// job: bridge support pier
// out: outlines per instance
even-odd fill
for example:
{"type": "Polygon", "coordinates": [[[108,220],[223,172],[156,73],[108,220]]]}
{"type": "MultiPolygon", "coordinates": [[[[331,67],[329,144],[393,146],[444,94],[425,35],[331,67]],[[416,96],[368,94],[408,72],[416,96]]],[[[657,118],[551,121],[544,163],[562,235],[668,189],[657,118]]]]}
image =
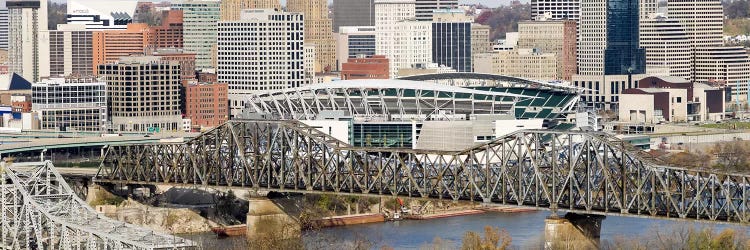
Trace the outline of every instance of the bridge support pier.
{"type": "Polygon", "coordinates": [[[252,242],[261,242],[299,239],[301,230],[298,222],[270,200],[264,197],[262,198],[251,198],[249,201],[249,208],[247,216],[247,238],[252,242]]]}
{"type": "Polygon", "coordinates": [[[545,249],[599,249],[599,245],[601,226],[601,222],[607,217],[600,215],[579,214],[573,213],[567,213],[564,217],[560,217],[553,215],[545,219],[545,249]]]}

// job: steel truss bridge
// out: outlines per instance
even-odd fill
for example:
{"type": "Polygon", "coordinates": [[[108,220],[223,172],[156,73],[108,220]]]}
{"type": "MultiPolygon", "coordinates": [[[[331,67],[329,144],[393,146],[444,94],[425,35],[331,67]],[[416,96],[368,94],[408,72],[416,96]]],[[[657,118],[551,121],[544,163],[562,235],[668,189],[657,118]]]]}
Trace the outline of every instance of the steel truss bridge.
{"type": "Polygon", "coordinates": [[[51,163],[47,162],[33,163],[2,164],[2,184],[0,188],[0,218],[2,222],[0,229],[0,249],[106,249],[110,250],[129,249],[194,249],[195,244],[189,241],[110,219],[96,212],[76,195],[51,163]]]}
{"type": "Polygon", "coordinates": [[[416,197],[471,200],[591,214],[608,214],[745,223],[750,219],[750,175],[726,174],[662,166],[620,140],[599,133],[546,130],[522,131],[458,152],[449,152],[384,148],[356,148],[301,123],[292,121],[230,121],[185,143],[109,146],[95,181],[102,183],[196,185],[241,187],[286,192],[324,192],[359,195],[394,195],[416,197]]]}

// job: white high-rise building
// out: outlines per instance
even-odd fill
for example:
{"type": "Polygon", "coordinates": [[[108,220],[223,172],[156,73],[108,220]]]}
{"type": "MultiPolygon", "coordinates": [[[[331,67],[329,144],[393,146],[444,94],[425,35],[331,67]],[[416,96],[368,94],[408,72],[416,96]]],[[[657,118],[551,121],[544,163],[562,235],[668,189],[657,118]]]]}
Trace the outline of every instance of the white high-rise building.
{"type": "Polygon", "coordinates": [[[415,9],[416,19],[420,21],[433,21],[433,12],[436,10],[441,10],[454,9],[458,7],[458,0],[415,0],[415,9]]]}
{"type": "Polygon", "coordinates": [[[43,56],[49,56],[40,53],[38,33],[47,29],[47,0],[13,0],[5,2],[9,12],[9,19],[8,42],[9,50],[8,54],[9,66],[9,72],[17,73],[28,81],[35,82],[39,81],[40,74],[39,65],[39,59],[43,56]]]}
{"type": "Polygon", "coordinates": [[[578,32],[579,30],[577,56],[578,71],[580,75],[602,75],[604,71],[604,53],[607,43],[607,31],[606,20],[607,2],[602,0],[580,0],[580,18],[578,22],[578,32]]]}
{"type": "Polygon", "coordinates": [[[639,16],[640,20],[648,19],[650,15],[655,14],[658,12],[658,1],[656,0],[638,0],[640,1],[639,8],[640,15],[639,16]]]}
{"type": "Polygon", "coordinates": [[[126,30],[127,24],[133,22],[138,0],[108,0],[104,1],[100,0],[67,0],[67,24],[84,24],[87,30],[126,30]]]}
{"type": "Polygon", "coordinates": [[[720,0],[671,0],[667,2],[667,16],[671,19],[675,20],[681,23],[691,41],[692,47],[719,46],[723,46],[723,8],[720,0]]]}
{"type": "Polygon", "coordinates": [[[375,2],[376,46],[376,54],[381,55],[385,55],[390,61],[390,74],[391,78],[397,77],[399,69],[411,68],[418,64],[426,64],[432,62],[432,56],[431,45],[432,41],[431,26],[431,22],[422,22],[416,21],[415,10],[415,2],[412,0],[378,0],[375,2]]]}
{"type": "Polygon", "coordinates": [[[688,80],[692,80],[691,69],[691,60],[692,56],[690,40],[681,24],[677,21],[669,18],[663,14],[651,14],[649,18],[640,20],[640,44],[646,51],[646,70],[649,75],[677,76],[688,80]]]}
{"type": "Polygon", "coordinates": [[[214,54],[217,38],[217,24],[220,20],[221,16],[220,6],[221,4],[219,0],[184,0],[172,3],[172,9],[183,10],[183,33],[184,49],[186,53],[196,53],[196,69],[210,68],[214,68],[213,62],[214,54]]]}
{"type": "Polygon", "coordinates": [[[670,0],[667,4],[667,11],[669,18],[680,22],[685,30],[690,41],[692,52],[692,79],[697,82],[725,84],[730,87],[732,92],[731,97],[733,101],[744,102],[748,100],[750,77],[750,61],[747,51],[742,47],[723,47],[723,7],[720,0],[670,0]]]}
{"type": "Polygon", "coordinates": [[[240,20],[219,22],[218,27],[218,62],[217,73],[218,81],[228,84],[230,105],[232,117],[238,115],[251,94],[300,86],[305,83],[304,30],[304,22],[302,13],[280,12],[268,9],[248,9],[242,11],[240,20]]]}
{"type": "Polygon", "coordinates": [[[0,50],[8,50],[8,27],[9,21],[8,17],[9,13],[7,8],[5,6],[5,1],[0,1],[0,50]]]}

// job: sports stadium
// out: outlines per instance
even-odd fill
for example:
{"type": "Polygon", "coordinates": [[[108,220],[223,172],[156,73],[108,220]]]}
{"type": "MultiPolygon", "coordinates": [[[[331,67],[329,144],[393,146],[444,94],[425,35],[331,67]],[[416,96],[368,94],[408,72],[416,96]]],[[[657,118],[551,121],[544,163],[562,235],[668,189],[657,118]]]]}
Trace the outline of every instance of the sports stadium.
{"type": "Polygon", "coordinates": [[[575,112],[580,97],[577,89],[560,85],[505,76],[467,73],[449,73],[416,76],[399,79],[375,80],[351,80],[309,85],[263,93],[250,96],[242,115],[245,119],[289,119],[298,120],[315,127],[355,146],[372,147],[397,147],[442,150],[454,150],[481,143],[520,129],[537,129],[541,128],[570,129],[569,116],[575,112]]]}

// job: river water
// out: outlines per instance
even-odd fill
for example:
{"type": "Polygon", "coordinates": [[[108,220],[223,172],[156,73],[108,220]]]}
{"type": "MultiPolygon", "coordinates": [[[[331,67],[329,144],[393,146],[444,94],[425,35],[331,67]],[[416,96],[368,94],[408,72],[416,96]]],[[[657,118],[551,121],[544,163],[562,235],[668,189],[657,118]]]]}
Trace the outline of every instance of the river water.
{"type": "MultiPolygon", "coordinates": [[[[397,249],[417,249],[431,243],[437,237],[443,240],[444,244],[459,246],[464,233],[468,231],[483,232],[485,226],[491,226],[505,229],[512,238],[512,247],[523,249],[536,249],[540,248],[544,233],[544,220],[550,213],[546,211],[536,211],[517,213],[504,213],[490,212],[481,214],[428,220],[409,220],[329,228],[303,233],[303,240],[308,247],[320,249],[323,244],[331,247],[326,249],[347,249],[354,242],[366,241],[372,244],[373,249],[379,249],[383,246],[388,246],[397,249]]],[[[607,216],[602,225],[601,237],[602,241],[613,240],[618,237],[636,237],[648,235],[656,230],[667,231],[677,227],[712,228],[716,230],[721,230],[727,227],[734,227],[724,224],[714,224],[628,217],[607,216]]],[[[218,239],[209,233],[196,235],[182,236],[201,242],[208,249],[244,249],[240,238],[234,238],[218,239]]]]}

